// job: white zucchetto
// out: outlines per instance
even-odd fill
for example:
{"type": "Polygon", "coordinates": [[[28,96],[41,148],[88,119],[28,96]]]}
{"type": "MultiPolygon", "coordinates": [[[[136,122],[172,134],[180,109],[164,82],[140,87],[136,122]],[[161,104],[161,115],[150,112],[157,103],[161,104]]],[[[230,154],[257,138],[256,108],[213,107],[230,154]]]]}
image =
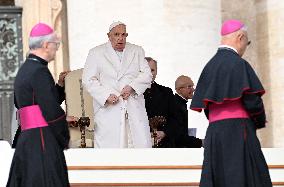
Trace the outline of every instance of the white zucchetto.
{"type": "Polygon", "coordinates": [[[125,25],[126,26],[126,24],[123,24],[125,23],[118,21],[116,21],[112,23],[109,27],[109,32],[115,27],[119,25],[125,25]]]}

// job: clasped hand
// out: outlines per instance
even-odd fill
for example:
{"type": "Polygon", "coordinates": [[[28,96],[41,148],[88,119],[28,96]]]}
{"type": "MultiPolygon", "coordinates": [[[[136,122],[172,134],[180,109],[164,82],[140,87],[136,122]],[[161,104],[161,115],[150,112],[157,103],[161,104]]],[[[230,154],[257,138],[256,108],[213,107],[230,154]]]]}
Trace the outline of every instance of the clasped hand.
{"type": "Polygon", "coordinates": [[[131,94],[133,94],[134,91],[132,87],[128,85],[126,85],[122,90],[120,94],[120,96],[118,96],[114,94],[110,94],[110,95],[107,100],[108,105],[109,104],[113,104],[112,105],[117,103],[118,101],[119,103],[119,97],[121,97],[125,100],[127,100],[131,94]]]}
{"type": "Polygon", "coordinates": [[[133,94],[134,91],[132,87],[128,85],[126,85],[122,90],[120,94],[124,100],[127,100],[131,94],[133,94]]]}
{"type": "Polygon", "coordinates": [[[65,72],[61,72],[59,76],[58,85],[62,87],[64,87],[65,81],[65,77],[66,77],[69,72],[70,74],[70,71],[63,71],[65,72]]]}
{"type": "MultiPolygon", "coordinates": [[[[167,135],[163,132],[165,131],[156,131],[156,136],[157,142],[159,142],[167,135]]],[[[153,134],[152,135],[153,137],[153,134]]]]}

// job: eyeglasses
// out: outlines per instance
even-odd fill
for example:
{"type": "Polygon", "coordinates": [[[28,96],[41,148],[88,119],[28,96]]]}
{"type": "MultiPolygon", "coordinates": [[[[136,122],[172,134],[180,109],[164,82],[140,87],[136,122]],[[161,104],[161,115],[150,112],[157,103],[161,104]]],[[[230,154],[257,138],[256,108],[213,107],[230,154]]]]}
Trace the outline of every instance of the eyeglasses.
{"type": "Polygon", "coordinates": [[[248,41],[247,44],[248,47],[251,43],[251,41],[248,41]]]}
{"type": "Polygon", "coordinates": [[[121,35],[122,38],[126,38],[128,35],[128,33],[114,33],[113,35],[116,37],[120,37],[121,35]]]}
{"type": "Polygon", "coordinates": [[[47,43],[55,43],[57,48],[59,48],[61,42],[57,41],[50,41],[47,43]]]}
{"type": "Polygon", "coordinates": [[[188,86],[179,87],[181,88],[194,89],[194,85],[186,85],[188,86]]]}

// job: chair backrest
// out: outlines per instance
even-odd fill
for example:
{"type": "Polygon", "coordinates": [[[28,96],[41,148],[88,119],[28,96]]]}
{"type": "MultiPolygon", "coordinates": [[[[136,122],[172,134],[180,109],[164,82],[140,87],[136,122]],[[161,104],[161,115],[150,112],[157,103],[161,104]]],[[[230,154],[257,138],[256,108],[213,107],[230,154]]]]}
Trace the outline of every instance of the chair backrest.
{"type": "MultiPolygon", "coordinates": [[[[92,147],[93,145],[93,133],[89,132],[90,131],[94,129],[94,121],[93,116],[94,118],[93,109],[93,99],[85,89],[82,84],[82,75],[83,69],[79,69],[71,72],[65,77],[65,82],[66,104],[66,111],[68,116],[74,116],[80,118],[80,117],[85,116],[90,118],[90,126],[86,128],[88,129],[86,132],[86,139],[87,147],[92,147]]],[[[78,128],[70,127],[70,141],[69,146],[72,147],[78,147],[80,146],[81,138],[81,133],[79,127],[78,128]]]]}

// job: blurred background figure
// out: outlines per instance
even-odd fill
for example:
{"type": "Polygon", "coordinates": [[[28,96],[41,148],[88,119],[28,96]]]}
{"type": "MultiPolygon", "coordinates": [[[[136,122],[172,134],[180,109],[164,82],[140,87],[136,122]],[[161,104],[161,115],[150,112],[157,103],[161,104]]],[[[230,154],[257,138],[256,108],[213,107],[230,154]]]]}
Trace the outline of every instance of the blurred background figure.
{"type": "Polygon", "coordinates": [[[195,91],[194,86],[194,84],[190,77],[182,75],[176,79],[175,84],[175,88],[176,92],[175,96],[176,108],[176,113],[180,126],[179,131],[176,137],[176,147],[183,148],[187,148],[185,147],[192,148],[200,148],[202,145],[202,140],[195,137],[191,135],[192,136],[189,135],[188,116],[188,110],[187,103],[189,99],[192,99],[194,91],[195,91]]]}
{"type": "MultiPolygon", "coordinates": [[[[158,125],[156,133],[158,145],[154,147],[162,148],[171,148],[176,147],[175,141],[176,133],[179,127],[178,122],[176,118],[175,111],[175,101],[173,93],[171,89],[156,83],[155,81],[157,73],[157,61],[150,57],[145,57],[150,67],[153,77],[151,87],[147,89],[144,94],[146,109],[150,123],[152,118],[158,117],[163,118],[160,125],[158,125]]],[[[153,127],[151,130],[153,134],[153,127]]]]}

